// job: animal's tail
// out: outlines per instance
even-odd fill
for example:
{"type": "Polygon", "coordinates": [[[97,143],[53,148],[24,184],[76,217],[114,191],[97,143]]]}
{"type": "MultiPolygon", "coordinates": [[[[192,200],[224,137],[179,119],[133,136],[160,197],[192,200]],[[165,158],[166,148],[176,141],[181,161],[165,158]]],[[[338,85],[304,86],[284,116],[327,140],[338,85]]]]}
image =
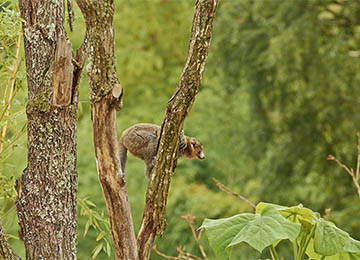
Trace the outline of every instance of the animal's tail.
{"type": "Polygon", "coordinates": [[[121,169],[123,174],[125,174],[125,170],[127,158],[127,149],[123,144],[121,138],[119,142],[120,157],[121,169]]]}

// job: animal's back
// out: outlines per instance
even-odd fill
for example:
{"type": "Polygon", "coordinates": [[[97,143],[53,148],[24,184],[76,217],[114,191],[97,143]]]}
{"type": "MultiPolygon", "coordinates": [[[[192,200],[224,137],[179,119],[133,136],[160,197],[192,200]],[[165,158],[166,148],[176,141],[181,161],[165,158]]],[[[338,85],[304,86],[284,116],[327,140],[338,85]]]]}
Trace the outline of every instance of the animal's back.
{"type": "Polygon", "coordinates": [[[158,132],[160,131],[160,126],[153,124],[145,123],[141,123],[133,126],[125,130],[122,135],[120,141],[132,154],[144,160],[148,157],[154,156],[155,151],[158,132]]]}

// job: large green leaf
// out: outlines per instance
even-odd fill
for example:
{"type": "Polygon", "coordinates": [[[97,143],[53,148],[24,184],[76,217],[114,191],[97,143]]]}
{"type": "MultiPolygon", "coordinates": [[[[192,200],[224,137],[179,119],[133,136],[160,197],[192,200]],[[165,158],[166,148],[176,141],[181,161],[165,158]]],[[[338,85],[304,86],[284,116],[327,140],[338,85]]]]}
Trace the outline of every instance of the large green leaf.
{"type": "Polygon", "coordinates": [[[314,248],[315,252],[325,256],[330,256],[342,252],[345,246],[350,243],[350,237],[348,233],[338,228],[332,223],[328,221],[321,219],[317,219],[316,230],[315,228],[314,244],[314,248]]]}
{"type": "Polygon", "coordinates": [[[228,253],[226,250],[227,247],[231,242],[236,235],[241,231],[248,221],[253,219],[254,214],[248,213],[244,213],[227,218],[215,220],[205,219],[201,227],[199,228],[205,228],[208,239],[210,244],[216,255],[220,259],[228,259],[230,251],[230,249],[228,253]]]}
{"type": "Polygon", "coordinates": [[[272,206],[267,206],[262,210],[261,214],[251,214],[247,213],[234,216],[230,218],[215,220],[205,219],[201,228],[205,228],[210,244],[218,258],[223,259],[228,259],[228,254],[233,246],[245,242],[260,252],[265,248],[280,239],[289,239],[294,242],[300,231],[300,225],[287,220],[272,206]]]}

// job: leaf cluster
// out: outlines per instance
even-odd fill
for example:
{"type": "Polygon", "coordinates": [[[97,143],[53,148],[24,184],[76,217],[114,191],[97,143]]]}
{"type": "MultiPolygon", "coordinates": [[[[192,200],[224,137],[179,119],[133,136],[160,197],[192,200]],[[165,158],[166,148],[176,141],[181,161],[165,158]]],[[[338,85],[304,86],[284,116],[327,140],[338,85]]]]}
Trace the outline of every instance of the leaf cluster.
{"type": "Polygon", "coordinates": [[[80,208],[80,217],[86,217],[87,219],[84,229],[83,238],[87,235],[90,228],[94,229],[98,234],[96,238],[97,245],[92,251],[92,259],[95,259],[102,250],[110,258],[112,250],[112,241],[109,222],[108,218],[103,211],[101,213],[95,209],[96,205],[92,201],[87,198],[78,198],[78,204],[80,208]]]}
{"type": "Polygon", "coordinates": [[[240,214],[229,218],[213,220],[209,219],[205,219],[201,227],[205,229],[211,246],[214,250],[216,255],[219,259],[229,259],[233,247],[244,242],[255,249],[261,252],[266,248],[270,249],[272,254],[275,259],[280,259],[275,248],[282,240],[289,240],[292,245],[295,260],[303,260],[306,254],[310,259],[360,259],[360,242],[350,237],[348,233],[340,229],[330,222],[320,217],[320,214],[300,205],[291,207],[287,207],[268,203],[260,202],[256,207],[256,214],[246,213],[240,214]]]}

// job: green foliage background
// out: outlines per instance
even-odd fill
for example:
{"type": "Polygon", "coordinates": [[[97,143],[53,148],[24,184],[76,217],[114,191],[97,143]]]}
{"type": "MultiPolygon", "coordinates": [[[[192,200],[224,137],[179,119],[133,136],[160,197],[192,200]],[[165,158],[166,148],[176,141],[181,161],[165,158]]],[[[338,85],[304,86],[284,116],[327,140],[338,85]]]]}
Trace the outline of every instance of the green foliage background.
{"type": "MultiPolygon", "coordinates": [[[[204,218],[222,218],[250,210],[247,205],[218,190],[211,178],[215,177],[228,186],[254,202],[265,201],[286,205],[302,203],[315,211],[323,212],[325,208],[332,208],[330,220],[360,240],[360,204],[349,176],[332,162],[326,161],[327,154],[333,154],[355,167],[356,157],[356,133],[360,128],[359,98],[360,68],[360,3],[356,1],[307,0],[303,1],[233,0],[222,0],[214,24],[213,39],[201,89],[184,127],[185,133],[200,139],[204,146],[206,161],[180,159],[172,182],[167,211],[168,227],[163,237],[156,240],[159,250],[170,255],[176,255],[176,246],[185,245],[187,251],[199,254],[186,222],[179,217],[190,212],[197,217],[196,222],[199,226],[204,218]]],[[[117,69],[121,84],[124,88],[124,108],[118,112],[118,133],[138,122],[162,123],[166,102],[172,95],[185,62],[193,12],[194,1],[166,0],[116,0],[115,20],[117,69]]],[[[87,197],[97,205],[97,210],[107,212],[97,175],[93,148],[87,78],[85,72],[81,83],[78,133],[78,150],[79,198],[87,197]]],[[[127,185],[136,231],[141,220],[147,181],[143,162],[130,156],[127,168],[127,185]]],[[[25,134],[2,162],[0,176],[18,177],[26,166],[26,137],[25,134]]],[[[90,259],[92,250],[96,245],[97,232],[91,229],[86,237],[82,236],[87,218],[79,217],[79,259],[90,259]]],[[[8,233],[16,234],[16,214],[14,208],[8,209],[4,200],[0,200],[4,225],[8,233]]],[[[75,6],[76,19],[73,32],[69,33],[74,49],[80,46],[85,28],[81,14],[75,6]]],[[[233,251],[233,259],[258,259],[259,254],[245,246],[233,251]]],[[[26,103],[26,89],[20,81],[16,86],[18,105],[12,109],[24,108],[26,103]]],[[[11,56],[1,48],[0,71],[11,66],[11,56]]],[[[8,20],[10,24],[5,28],[2,22],[1,33],[8,27],[15,33],[21,29],[19,23],[8,20]]],[[[13,132],[9,131],[6,138],[12,138],[16,129],[23,127],[19,118],[12,126],[13,132]]],[[[1,92],[8,76],[2,72],[1,81],[1,92]]],[[[19,253],[22,247],[19,241],[11,240],[19,253]]],[[[25,75],[24,61],[18,75],[25,75]]],[[[107,259],[107,255],[101,252],[97,259],[107,259]]],[[[151,259],[161,259],[157,254],[151,259]]],[[[8,50],[14,52],[15,45],[8,50]]]]}

